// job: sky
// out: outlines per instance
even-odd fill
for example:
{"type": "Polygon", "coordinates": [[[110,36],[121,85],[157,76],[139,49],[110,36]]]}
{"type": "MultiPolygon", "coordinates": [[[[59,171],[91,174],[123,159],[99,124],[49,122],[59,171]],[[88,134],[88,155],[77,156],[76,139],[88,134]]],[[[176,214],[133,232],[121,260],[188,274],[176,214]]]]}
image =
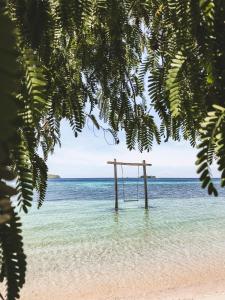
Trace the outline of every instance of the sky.
{"type": "MultiPolygon", "coordinates": [[[[148,167],[147,174],[155,176],[159,178],[172,177],[197,177],[195,162],[197,150],[192,148],[186,141],[176,142],[164,142],[160,145],[154,144],[151,152],[140,153],[139,151],[129,151],[126,147],[124,134],[120,136],[120,142],[117,146],[112,144],[112,138],[109,136],[104,137],[103,131],[95,129],[94,133],[91,125],[85,127],[82,133],[75,139],[72,130],[67,123],[63,120],[61,127],[62,144],[61,148],[56,147],[54,154],[50,156],[48,161],[49,173],[59,175],[63,178],[81,178],[104,177],[113,177],[113,166],[106,163],[115,158],[119,161],[130,162],[141,162],[144,158],[147,163],[151,163],[152,167],[148,167]]],[[[124,177],[138,177],[138,167],[126,167],[123,168],[124,177]]],[[[121,176],[122,169],[118,166],[118,176],[121,176]]],[[[139,175],[142,176],[142,170],[139,170],[139,175]]],[[[214,170],[214,176],[219,175],[214,170]]]]}

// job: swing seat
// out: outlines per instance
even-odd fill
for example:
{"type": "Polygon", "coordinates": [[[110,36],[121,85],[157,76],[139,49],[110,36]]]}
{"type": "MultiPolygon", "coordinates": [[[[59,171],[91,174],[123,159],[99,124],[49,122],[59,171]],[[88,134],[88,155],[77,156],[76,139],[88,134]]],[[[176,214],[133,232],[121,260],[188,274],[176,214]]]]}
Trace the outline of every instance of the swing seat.
{"type": "Polygon", "coordinates": [[[136,199],[124,199],[124,202],[138,202],[140,200],[136,199]]]}

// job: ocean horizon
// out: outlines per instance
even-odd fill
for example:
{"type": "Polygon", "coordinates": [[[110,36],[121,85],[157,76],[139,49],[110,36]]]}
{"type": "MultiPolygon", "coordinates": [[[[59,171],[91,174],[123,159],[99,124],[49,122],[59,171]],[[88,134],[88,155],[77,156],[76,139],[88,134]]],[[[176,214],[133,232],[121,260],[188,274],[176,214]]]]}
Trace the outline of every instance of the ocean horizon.
{"type": "MultiPolygon", "coordinates": [[[[60,178],[50,178],[47,180],[52,180],[69,179],[113,179],[114,181],[114,177],[61,177],[60,175],[60,178]]],[[[153,178],[148,178],[148,180],[153,180],[170,179],[195,179],[199,181],[199,177],[157,177],[153,178]]],[[[124,178],[133,179],[137,180],[137,177],[131,177],[127,176],[124,178]]],[[[217,177],[214,177],[213,180],[218,180],[221,178],[217,177]]],[[[118,177],[118,180],[122,180],[122,177],[118,177]]]]}

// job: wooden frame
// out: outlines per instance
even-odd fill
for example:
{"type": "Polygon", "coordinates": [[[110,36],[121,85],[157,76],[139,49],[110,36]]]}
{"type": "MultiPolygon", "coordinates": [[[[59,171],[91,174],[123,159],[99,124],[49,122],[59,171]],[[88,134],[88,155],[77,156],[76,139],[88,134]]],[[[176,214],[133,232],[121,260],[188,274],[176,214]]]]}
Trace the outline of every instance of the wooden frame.
{"type": "Polygon", "coordinates": [[[145,209],[148,209],[148,201],[147,182],[147,175],[146,168],[147,166],[151,166],[151,164],[147,164],[145,160],[144,159],[142,163],[134,163],[120,162],[115,159],[113,160],[115,161],[108,161],[107,164],[113,164],[114,166],[114,177],[115,195],[115,209],[117,212],[119,208],[118,203],[118,184],[117,169],[117,165],[137,166],[143,166],[143,171],[144,185],[145,203],[145,209]]]}

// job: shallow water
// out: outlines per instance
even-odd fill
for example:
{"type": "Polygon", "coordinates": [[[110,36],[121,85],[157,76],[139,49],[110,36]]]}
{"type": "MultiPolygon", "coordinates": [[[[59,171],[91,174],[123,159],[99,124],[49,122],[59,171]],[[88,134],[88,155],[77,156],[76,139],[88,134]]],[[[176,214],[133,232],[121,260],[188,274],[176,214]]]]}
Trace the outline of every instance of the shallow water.
{"type": "MultiPolygon", "coordinates": [[[[58,291],[52,299],[60,299],[62,290],[71,291],[71,296],[66,299],[100,299],[100,290],[107,289],[108,299],[116,299],[112,297],[127,287],[134,290],[144,284],[154,291],[175,287],[179,285],[190,285],[197,281],[204,282],[210,278],[219,279],[224,276],[225,262],[225,191],[220,191],[220,197],[216,198],[208,197],[205,191],[201,190],[198,180],[192,179],[163,179],[149,180],[148,188],[150,209],[147,213],[143,208],[143,181],[139,179],[138,186],[139,202],[126,202],[120,201],[120,210],[118,214],[113,211],[114,200],[114,193],[113,180],[107,179],[62,179],[60,180],[50,180],[46,201],[40,210],[33,208],[23,219],[26,252],[28,256],[29,265],[27,284],[24,291],[24,300],[31,292],[35,299],[48,299],[52,294],[51,290],[58,291]],[[42,289],[49,292],[49,296],[40,295],[42,289]]],[[[126,199],[137,199],[137,180],[130,179],[120,183],[120,200],[125,195],[126,199]]]]}

